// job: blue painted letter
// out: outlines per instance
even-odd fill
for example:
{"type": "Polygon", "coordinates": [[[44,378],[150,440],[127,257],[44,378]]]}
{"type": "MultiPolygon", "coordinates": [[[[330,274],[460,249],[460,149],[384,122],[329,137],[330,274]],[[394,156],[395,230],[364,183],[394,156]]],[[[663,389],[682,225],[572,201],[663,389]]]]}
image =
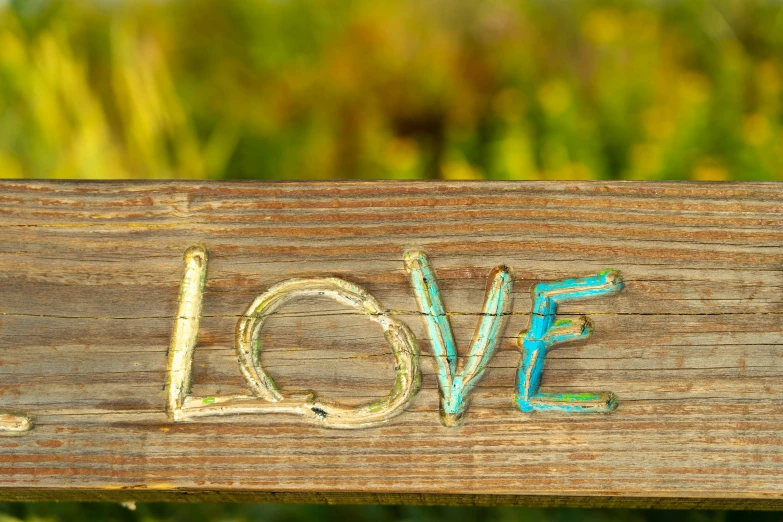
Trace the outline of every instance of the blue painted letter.
{"type": "Polygon", "coordinates": [[[614,410],[617,406],[616,398],[612,392],[592,393],[545,393],[539,391],[540,383],[547,351],[553,345],[573,340],[585,339],[592,333],[592,325],[585,316],[576,320],[566,319],[556,320],[557,305],[562,302],[612,294],[622,289],[623,283],[619,272],[615,270],[608,270],[591,277],[536,284],[533,290],[533,309],[530,322],[530,328],[519,336],[519,344],[522,351],[522,362],[518,373],[517,390],[515,401],[521,411],[606,412],[614,410]]]}
{"type": "Polygon", "coordinates": [[[488,363],[496,350],[499,336],[502,332],[504,317],[507,313],[511,299],[512,277],[509,269],[504,266],[497,267],[490,275],[485,301],[466,363],[458,369],[458,355],[448,319],[439,293],[436,279],[425,253],[411,250],[405,257],[406,268],[410,274],[412,287],[420,309],[424,317],[438,369],[441,421],[444,426],[453,426],[459,423],[467,407],[469,394],[481,379],[488,363]]]}

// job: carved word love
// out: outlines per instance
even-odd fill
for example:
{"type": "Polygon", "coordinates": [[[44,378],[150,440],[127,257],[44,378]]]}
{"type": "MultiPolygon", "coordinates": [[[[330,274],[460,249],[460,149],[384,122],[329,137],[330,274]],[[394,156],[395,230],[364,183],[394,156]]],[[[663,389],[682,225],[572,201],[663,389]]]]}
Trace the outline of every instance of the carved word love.
{"type": "MultiPolygon", "coordinates": [[[[401,413],[412,401],[420,388],[419,344],[409,327],[386,311],[374,297],[355,284],[333,277],[290,279],[272,286],[249,306],[237,326],[235,346],[241,372],[248,384],[249,394],[198,398],[190,394],[193,356],[197,341],[208,262],[206,249],[194,245],[184,255],[184,273],[168,362],[166,411],[175,423],[205,416],[258,413],[286,413],[302,415],[323,426],[348,429],[376,426],[401,413]],[[317,297],[330,298],[355,310],[381,326],[395,359],[396,379],[388,395],[380,400],[360,406],[347,406],[319,399],[312,393],[297,395],[284,393],[261,365],[261,332],[266,319],[288,301],[317,297]]],[[[441,423],[447,427],[460,423],[468,406],[471,392],[480,381],[498,345],[510,307],[513,279],[510,269],[502,265],[491,272],[483,307],[465,363],[461,365],[446,311],[439,292],[436,277],[426,255],[418,250],[405,254],[405,266],[429,336],[438,371],[441,423]]],[[[547,352],[555,345],[589,337],[593,329],[587,317],[576,319],[557,319],[557,305],[564,302],[612,294],[622,289],[623,283],[618,270],[607,270],[589,277],[536,284],[532,291],[533,307],[529,329],[519,334],[518,343],[522,353],[514,400],[520,411],[609,412],[617,407],[616,397],[611,392],[593,393],[546,393],[539,390],[547,352]]]]}

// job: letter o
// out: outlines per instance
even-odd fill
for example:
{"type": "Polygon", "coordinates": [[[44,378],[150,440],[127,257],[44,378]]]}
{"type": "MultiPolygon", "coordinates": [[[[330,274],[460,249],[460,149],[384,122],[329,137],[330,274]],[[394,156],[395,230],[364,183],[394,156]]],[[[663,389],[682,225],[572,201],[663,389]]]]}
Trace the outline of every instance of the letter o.
{"type": "Polygon", "coordinates": [[[277,284],[261,295],[251,304],[237,326],[236,345],[240,368],[255,396],[274,402],[295,403],[291,410],[311,417],[326,426],[338,428],[361,428],[380,424],[401,413],[417,394],[421,380],[419,365],[419,344],[408,326],[387,314],[376,299],[359,286],[338,278],[324,277],[322,278],[290,279],[277,284]],[[313,393],[303,400],[286,395],[278,388],[270,375],[264,371],[260,361],[261,345],[261,331],[265,321],[279,307],[292,300],[307,297],[327,297],[356,310],[381,326],[395,358],[396,379],[390,392],[386,397],[368,404],[354,407],[318,400],[313,393]]]}

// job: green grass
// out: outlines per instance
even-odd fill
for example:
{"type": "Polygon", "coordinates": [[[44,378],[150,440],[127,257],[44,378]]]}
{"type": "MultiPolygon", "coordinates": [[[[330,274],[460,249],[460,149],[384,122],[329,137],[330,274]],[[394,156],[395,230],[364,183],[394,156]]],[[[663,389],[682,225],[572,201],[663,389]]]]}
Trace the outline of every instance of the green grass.
{"type": "Polygon", "coordinates": [[[0,176],[92,178],[423,179],[632,179],[783,180],[783,10],[773,1],[690,0],[674,2],[579,0],[564,3],[541,0],[495,0],[491,2],[331,0],[0,1],[0,176]]]}
{"type": "Polygon", "coordinates": [[[138,504],[134,512],[117,504],[89,503],[0,504],[0,513],[11,513],[0,517],[0,522],[48,522],[71,521],[142,522],[364,522],[584,522],[776,522],[783,520],[783,513],[753,512],[632,510],[536,509],[514,508],[376,506],[271,505],[235,504],[138,504]]]}

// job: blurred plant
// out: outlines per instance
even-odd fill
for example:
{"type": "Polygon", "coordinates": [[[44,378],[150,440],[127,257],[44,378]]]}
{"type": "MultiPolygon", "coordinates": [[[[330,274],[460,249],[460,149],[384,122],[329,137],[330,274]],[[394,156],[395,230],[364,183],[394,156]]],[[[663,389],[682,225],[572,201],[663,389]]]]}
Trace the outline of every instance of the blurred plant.
{"type": "Polygon", "coordinates": [[[140,40],[131,28],[117,23],[111,30],[111,84],[104,100],[91,84],[89,64],[74,48],[68,37],[68,28],[54,23],[31,38],[26,35],[11,11],[3,15],[0,37],[0,177],[36,176],[64,178],[192,177],[201,178],[220,174],[233,147],[236,133],[222,126],[204,146],[197,139],[187,115],[176,94],[161,54],[152,42],[140,40]]]}
{"type": "Polygon", "coordinates": [[[304,522],[308,521],[337,522],[348,520],[355,522],[565,522],[577,521],[584,522],[742,522],[752,520],[756,522],[779,522],[781,513],[752,511],[650,510],[603,509],[548,509],[501,507],[452,506],[411,506],[371,505],[358,506],[340,505],[224,504],[214,503],[192,504],[185,503],[155,504],[139,503],[137,511],[130,511],[117,504],[99,503],[50,503],[37,503],[0,503],[0,512],[12,512],[17,518],[0,515],[0,522],[50,522],[84,520],[98,520],[108,522],[248,522],[253,521],[276,522],[304,522]]]}
{"type": "Polygon", "coordinates": [[[4,6],[0,0],[0,176],[110,177],[561,179],[783,179],[783,10],[767,0],[666,2],[591,0],[564,3],[541,0],[436,0],[387,2],[324,0],[264,0],[12,1],[4,6]]]}

